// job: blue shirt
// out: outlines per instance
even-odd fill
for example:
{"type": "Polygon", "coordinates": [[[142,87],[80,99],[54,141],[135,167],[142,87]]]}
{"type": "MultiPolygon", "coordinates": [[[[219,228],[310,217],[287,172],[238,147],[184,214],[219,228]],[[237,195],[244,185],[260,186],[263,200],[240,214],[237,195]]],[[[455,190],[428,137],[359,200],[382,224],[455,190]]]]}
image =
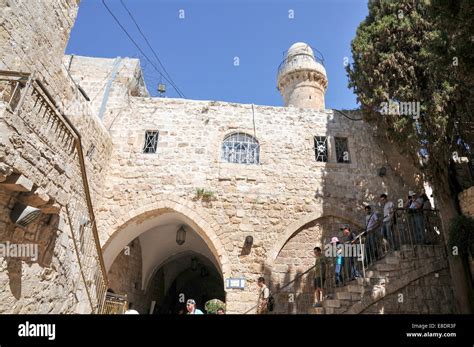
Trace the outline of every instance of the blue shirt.
{"type": "Polygon", "coordinates": [[[201,310],[197,309],[195,309],[194,312],[190,313],[187,314],[203,314],[203,312],[201,310]]]}

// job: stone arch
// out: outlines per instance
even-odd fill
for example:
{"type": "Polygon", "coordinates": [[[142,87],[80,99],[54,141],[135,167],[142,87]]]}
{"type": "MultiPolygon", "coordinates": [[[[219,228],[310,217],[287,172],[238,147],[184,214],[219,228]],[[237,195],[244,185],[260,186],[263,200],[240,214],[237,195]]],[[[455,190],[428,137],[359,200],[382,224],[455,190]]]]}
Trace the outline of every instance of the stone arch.
{"type": "Polygon", "coordinates": [[[362,228],[361,222],[357,222],[355,214],[336,208],[331,208],[323,212],[321,211],[312,212],[289,224],[284,230],[276,241],[273,247],[268,254],[266,264],[268,268],[272,268],[272,267],[280,252],[288,241],[295,235],[295,233],[306,225],[324,217],[335,217],[347,221],[347,223],[362,228]]]}
{"type": "Polygon", "coordinates": [[[111,232],[105,235],[101,238],[102,248],[107,271],[122,248],[117,251],[115,242],[124,247],[137,236],[122,237],[124,241],[120,242],[121,233],[128,227],[132,225],[139,225],[143,223],[148,219],[171,213],[178,214],[202,239],[206,244],[217,262],[218,268],[224,278],[231,277],[231,269],[228,255],[218,236],[219,232],[219,224],[203,208],[192,202],[181,198],[174,198],[170,196],[165,196],[160,199],[130,210],[119,217],[114,225],[110,228],[111,232]]]}

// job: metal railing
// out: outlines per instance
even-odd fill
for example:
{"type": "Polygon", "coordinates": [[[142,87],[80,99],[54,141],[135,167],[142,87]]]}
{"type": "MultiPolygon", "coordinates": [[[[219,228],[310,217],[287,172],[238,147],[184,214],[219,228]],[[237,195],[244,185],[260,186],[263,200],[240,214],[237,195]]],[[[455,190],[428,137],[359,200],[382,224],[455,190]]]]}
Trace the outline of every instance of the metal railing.
{"type": "Polygon", "coordinates": [[[420,210],[396,209],[389,223],[384,223],[380,220],[371,231],[364,230],[351,241],[328,247],[330,255],[326,259],[320,280],[323,285],[324,296],[329,295],[335,292],[335,288],[344,286],[356,278],[366,278],[366,272],[379,260],[384,258],[390,253],[397,251],[409,252],[412,258],[419,258],[424,256],[416,251],[423,246],[442,246],[445,253],[441,219],[438,210],[420,210]]]}
{"type": "Polygon", "coordinates": [[[288,51],[283,52],[284,56],[283,61],[279,65],[277,71],[277,75],[280,75],[281,71],[285,68],[291,68],[296,62],[300,63],[303,61],[315,62],[320,64],[324,67],[324,58],[321,52],[313,47],[310,46],[313,51],[313,55],[309,53],[302,52],[288,56],[288,51]]]}
{"type": "MultiPolygon", "coordinates": [[[[344,242],[339,233],[341,223],[335,223],[331,226],[341,243],[333,245],[326,243],[322,250],[322,257],[320,261],[280,287],[273,294],[276,300],[276,305],[288,305],[289,310],[298,313],[304,312],[315,303],[320,302],[317,306],[322,307],[323,301],[329,298],[335,298],[336,288],[353,283],[359,284],[362,282],[351,282],[357,278],[365,278],[364,283],[370,284],[368,271],[374,273],[374,265],[380,260],[388,256],[395,251],[402,251],[408,261],[413,260],[414,267],[418,260],[425,259],[424,248],[432,246],[442,246],[442,253],[432,253],[442,256],[446,252],[443,236],[441,219],[437,210],[426,210],[410,211],[406,209],[395,209],[390,227],[379,222],[369,233],[365,230],[361,231],[348,241],[344,242]],[[319,299],[313,291],[317,286],[321,289],[319,299]],[[293,303],[289,306],[289,298],[293,298],[293,303]],[[295,289],[291,284],[296,283],[295,289]]],[[[275,311],[282,313],[287,313],[285,307],[275,307],[275,311]]],[[[387,263],[387,268],[395,271],[398,265],[391,265],[387,263]]],[[[245,313],[252,311],[257,306],[254,306],[245,313]]]]}
{"type": "MultiPolygon", "coordinates": [[[[99,313],[103,312],[108,283],[90,194],[80,135],[76,128],[62,112],[43,83],[32,74],[0,70],[0,100],[5,102],[9,112],[23,120],[25,125],[54,153],[56,162],[60,161],[68,170],[68,176],[72,177],[76,175],[81,177],[81,186],[70,185],[73,192],[66,206],[66,212],[71,228],[71,235],[74,245],[75,251],[92,313],[99,313]]],[[[61,170],[59,164],[56,169],[61,170]]]]}
{"type": "Polygon", "coordinates": [[[127,309],[128,305],[128,300],[126,295],[120,295],[108,292],[107,292],[105,301],[104,308],[102,311],[103,314],[124,314],[127,309]]]}

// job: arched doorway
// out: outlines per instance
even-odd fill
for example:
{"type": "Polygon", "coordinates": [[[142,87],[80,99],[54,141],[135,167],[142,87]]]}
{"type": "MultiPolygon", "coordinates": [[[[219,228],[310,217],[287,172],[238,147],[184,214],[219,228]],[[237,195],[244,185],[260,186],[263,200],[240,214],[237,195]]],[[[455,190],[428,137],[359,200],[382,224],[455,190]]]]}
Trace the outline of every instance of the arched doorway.
{"type": "Polygon", "coordinates": [[[149,289],[155,293],[154,298],[156,305],[153,313],[164,314],[173,314],[186,313],[186,309],[185,304],[187,299],[195,299],[198,308],[204,310],[204,306],[207,301],[213,299],[218,299],[225,302],[225,293],[223,285],[223,279],[213,263],[208,259],[200,254],[193,252],[184,252],[174,256],[159,267],[150,282],[149,289]]]}
{"type": "Polygon", "coordinates": [[[109,277],[110,288],[120,294],[126,294],[129,300],[140,313],[177,313],[184,300],[192,297],[202,309],[206,299],[219,299],[225,301],[224,278],[229,275],[225,252],[213,230],[205,229],[207,223],[197,223],[185,215],[182,207],[180,212],[167,208],[150,211],[140,214],[120,227],[107,241],[104,247],[104,258],[109,277]],[[181,228],[185,230],[185,242],[177,242],[177,233],[181,228]]]}

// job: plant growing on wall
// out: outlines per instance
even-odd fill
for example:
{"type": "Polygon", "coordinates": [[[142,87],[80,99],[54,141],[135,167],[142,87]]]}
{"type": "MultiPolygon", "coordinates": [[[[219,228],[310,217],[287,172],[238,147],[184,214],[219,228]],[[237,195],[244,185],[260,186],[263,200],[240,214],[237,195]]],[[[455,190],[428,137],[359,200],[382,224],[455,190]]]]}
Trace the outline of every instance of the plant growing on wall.
{"type": "Polygon", "coordinates": [[[215,194],[213,191],[204,189],[205,188],[197,188],[196,191],[196,195],[195,197],[197,200],[208,201],[214,200],[215,196],[215,194]]]}

